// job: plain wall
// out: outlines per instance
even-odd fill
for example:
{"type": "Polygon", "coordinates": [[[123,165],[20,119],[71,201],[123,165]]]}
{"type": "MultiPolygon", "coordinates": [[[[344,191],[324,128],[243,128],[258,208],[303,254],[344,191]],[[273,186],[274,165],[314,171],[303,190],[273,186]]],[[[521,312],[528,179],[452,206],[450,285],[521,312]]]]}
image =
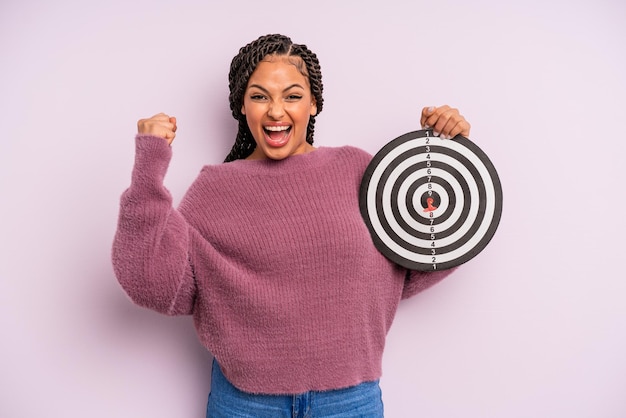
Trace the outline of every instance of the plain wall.
{"type": "Polygon", "coordinates": [[[190,317],[168,318],[133,305],[116,282],[110,262],[110,248],[116,224],[120,193],[129,185],[136,120],[163,111],[178,117],[179,129],[166,184],[178,202],[203,165],[221,162],[234,140],[235,126],[227,102],[227,68],[240,47],[264,33],[282,32],[315,51],[321,61],[325,86],[325,108],[316,121],[317,145],[357,145],[373,153],[395,137],[418,128],[421,107],[447,103],[459,108],[472,125],[471,138],[488,154],[498,170],[504,189],[504,210],[500,227],[488,247],[445,282],[401,304],[386,347],[382,384],[387,417],[467,418],[506,417],[622,418],[626,416],[626,339],[625,274],[618,263],[624,252],[625,217],[624,114],[626,107],[626,3],[617,0],[504,2],[499,0],[258,2],[176,1],[3,1],[0,5],[0,342],[0,417],[202,417],[206,406],[211,357],[197,341],[190,317]]]}

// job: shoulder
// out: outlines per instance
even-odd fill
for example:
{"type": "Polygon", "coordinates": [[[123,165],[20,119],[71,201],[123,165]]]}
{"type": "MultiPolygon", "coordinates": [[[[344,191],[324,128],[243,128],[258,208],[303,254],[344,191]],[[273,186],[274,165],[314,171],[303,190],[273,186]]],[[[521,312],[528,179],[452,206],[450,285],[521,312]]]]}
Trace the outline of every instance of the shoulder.
{"type": "Polygon", "coordinates": [[[371,159],[372,158],[371,154],[364,150],[360,148],[350,145],[343,145],[345,146],[333,147],[321,147],[324,149],[331,150],[329,151],[339,154],[343,154],[363,158],[367,158],[371,159]]]}
{"type": "Polygon", "coordinates": [[[181,204],[182,208],[193,204],[200,205],[207,205],[212,201],[221,199],[227,194],[239,185],[246,182],[242,178],[242,174],[233,168],[232,163],[221,163],[217,164],[206,165],[201,168],[195,179],[187,190],[181,204]]]}
{"type": "Polygon", "coordinates": [[[216,188],[232,187],[239,190],[243,184],[253,183],[261,179],[280,177],[284,180],[284,176],[322,171],[339,172],[349,172],[362,174],[373,157],[367,152],[359,148],[352,146],[329,147],[321,146],[315,152],[289,157],[284,160],[275,161],[271,160],[236,160],[231,162],[204,166],[198,176],[193,186],[216,188]]]}
{"type": "Polygon", "coordinates": [[[323,149],[327,151],[330,155],[344,162],[352,162],[357,165],[367,165],[373,158],[371,154],[364,150],[354,146],[346,145],[347,146],[335,147],[324,147],[323,149]]]}

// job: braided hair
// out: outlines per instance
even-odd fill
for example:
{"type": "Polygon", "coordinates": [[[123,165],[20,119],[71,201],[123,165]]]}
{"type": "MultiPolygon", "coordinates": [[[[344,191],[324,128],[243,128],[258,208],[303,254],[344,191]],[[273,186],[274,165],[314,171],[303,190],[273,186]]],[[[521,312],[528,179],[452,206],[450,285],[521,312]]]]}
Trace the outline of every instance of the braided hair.
{"type": "MultiPolygon", "coordinates": [[[[323,89],[321,69],[317,56],[304,45],[294,44],[289,37],[278,34],[263,35],[240,49],[238,54],[232,59],[229,75],[229,86],[230,92],[229,96],[230,108],[233,116],[238,122],[238,130],[235,142],[224,162],[228,162],[248,157],[256,147],[256,143],[250,131],[245,116],[241,111],[245,93],[249,79],[259,63],[270,55],[293,57],[298,57],[302,60],[293,61],[299,71],[308,79],[312,94],[315,99],[318,113],[323,109],[323,99],[322,95],[323,89]]],[[[311,116],[308,121],[306,140],[309,144],[313,144],[313,139],[315,116],[311,116]]]]}

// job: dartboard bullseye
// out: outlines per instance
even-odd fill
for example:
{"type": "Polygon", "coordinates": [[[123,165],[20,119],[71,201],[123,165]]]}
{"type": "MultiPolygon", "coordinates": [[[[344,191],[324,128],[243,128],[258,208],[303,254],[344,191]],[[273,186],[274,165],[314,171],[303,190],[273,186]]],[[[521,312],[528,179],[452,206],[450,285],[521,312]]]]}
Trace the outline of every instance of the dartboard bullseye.
{"type": "Polygon", "coordinates": [[[502,210],[502,187],[496,170],[487,156],[476,144],[461,136],[446,140],[436,137],[430,129],[407,133],[388,143],[375,155],[365,171],[360,189],[360,210],[377,248],[392,261],[412,270],[428,271],[448,269],[466,262],[483,250],[494,235],[500,221],[502,210]]]}

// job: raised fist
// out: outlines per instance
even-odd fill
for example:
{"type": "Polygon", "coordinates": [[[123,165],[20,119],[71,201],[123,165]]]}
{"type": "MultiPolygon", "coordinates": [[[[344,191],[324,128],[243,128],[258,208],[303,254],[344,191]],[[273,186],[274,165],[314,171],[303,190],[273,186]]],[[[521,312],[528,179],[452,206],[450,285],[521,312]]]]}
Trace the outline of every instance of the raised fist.
{"type": "Polygon", "coordinates": [[[139,134],[148,134],[165,138],[170,145],[175,138],[177,129],[176,118],[163,113],[158,114],[146,119],[140,119],[137,123],[139,134]]]}

